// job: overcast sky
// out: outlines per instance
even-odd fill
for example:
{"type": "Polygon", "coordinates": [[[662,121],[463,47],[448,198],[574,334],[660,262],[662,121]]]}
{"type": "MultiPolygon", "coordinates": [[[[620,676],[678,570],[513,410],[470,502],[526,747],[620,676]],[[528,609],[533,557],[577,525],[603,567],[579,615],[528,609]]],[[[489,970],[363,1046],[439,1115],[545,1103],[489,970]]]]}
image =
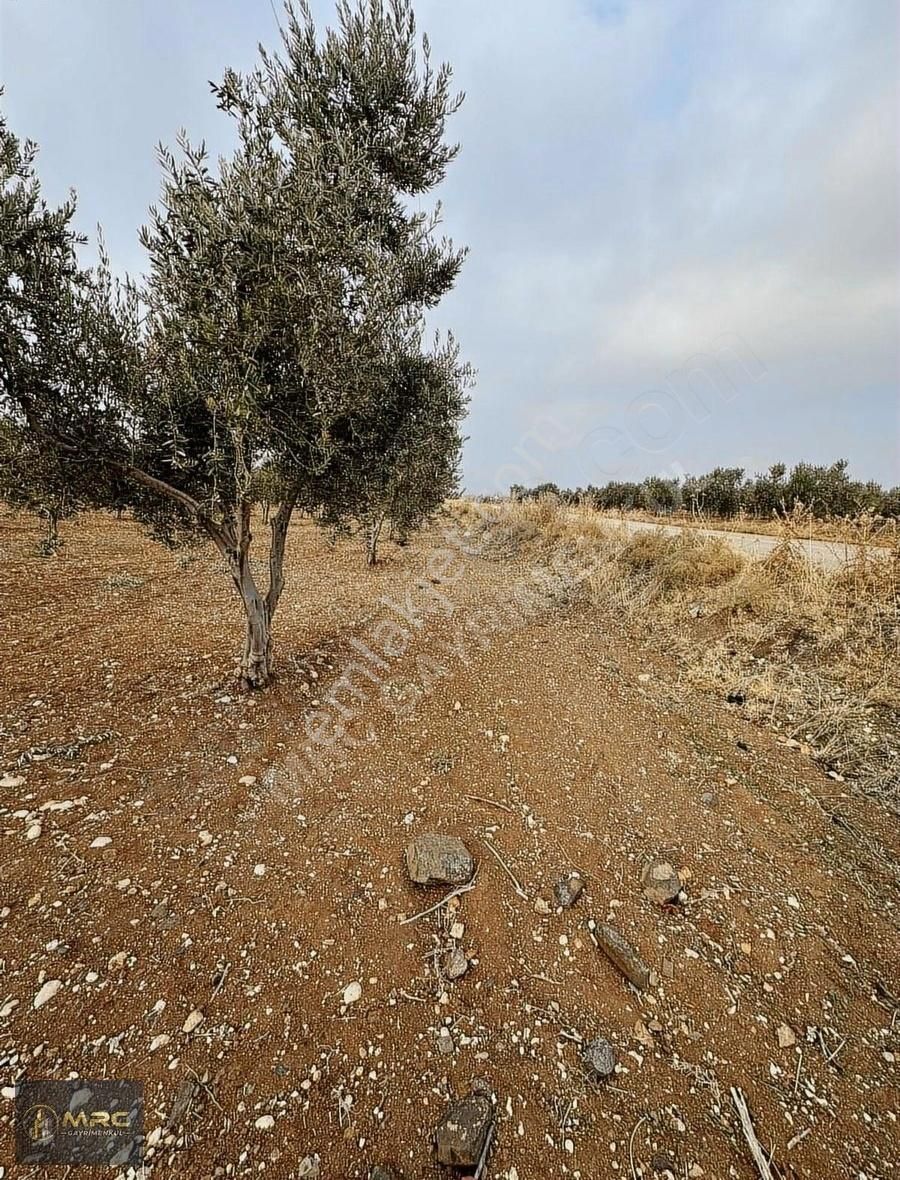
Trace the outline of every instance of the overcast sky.
{"type": "MultiPolygon", "coordinates": [[[[569,486],[663,472],[699,471],[719,463],[761,470],[774,461],[849,459],[855,475],[900,484],[900,301],[898,297],[898,7],[893,0],[420,0],[415,9],[437,57],[448,59],[467,98],[451,129],[463,148],[441,192],[447,231],[472,249],[462,276],[435,322],[453,330],[477,371],[463,471],[470,492],[550,479],[569,486]]],[[[228,149],[230,124],[211,102],[207,81],[253,64],[257,41],[275,44],[280,0],[196,0],[0,0],[0,68],[9,123],[40,143],[39,171],[48,197],[58,202],[72,185],[79,195],[78,224],[93,236],[101,222],[116,269],[139,273],[145,264],[136,233],[159,189],[156,141],[173,142],[179,126],[217,151],[228,149]]],[[[322,24],[332,21],[333,4],[318,0],[313,7],[322,24]]]]}

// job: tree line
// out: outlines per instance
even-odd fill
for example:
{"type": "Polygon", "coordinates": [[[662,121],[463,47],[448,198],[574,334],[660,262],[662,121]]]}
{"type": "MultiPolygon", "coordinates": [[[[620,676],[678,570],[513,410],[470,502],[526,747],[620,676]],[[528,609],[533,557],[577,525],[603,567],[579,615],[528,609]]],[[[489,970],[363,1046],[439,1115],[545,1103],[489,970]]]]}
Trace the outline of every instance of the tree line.
{"type": "Polygon", "coordinates": [[[821,520],[865,516],[900,519],[900,486],[885,490],[877,481],[862,481],[850,478],[847,460],[841,459],[827,466],[800,462],[790,469],[783,462],[772,465],[767,472],[748,477],[742,467],[717,467],[704,475],[688,475],[681,479],[652,476],[640,482],[612,481],[601,487],[562,489],[552,482],[529,488],[514,484],[509,493],[513,500],[530,500],[551,494],[568,503],[585,505],[597,510],[642,510],[662,515],[681,512],[732,519],[740,515],[767,518],[804,511],[821,520]]]}
{"type": "Polygon", "coordinates": [[[280,51],[260,50],[258,63],[246,76],[228,69],[211,96],[234,130],[234,151],[215,162],[183,132],[174,150],[160,145],[161,194],[139,235],[148,259],[145,279],[118,281],[104,252],[95,268],[81,265],[74,198],[54,209],[41,196],[34,143],[18,139],[0,117],[0,498],[43,514],[52,550],[59,519],[83,508],[127,511],[167,545],[205,538],[215,544],[242,604],[246,625],[239,683],[253,689],[269,682],[273,665],[271,624],[285,585],[285,552],[292,515],[302,510],[330,530],[363,529],[371,561],[386,520],[402,535],[422,522],[455,489],[470,374],[452,337],[430,338],[425,316],[454,284],[466,253],[440,233],[441,209],[426,202],[459,151],[444,130],[463,97],[452,93],[449,65],[434,66],[407,0],[359,0],[338,5],[338,25],[320,36],[305,0],[288,1],[280,51]],[[251,557],[255,540],[254,504],[265,503],[269,536],[266,585],[260,584],[251,557]]]}

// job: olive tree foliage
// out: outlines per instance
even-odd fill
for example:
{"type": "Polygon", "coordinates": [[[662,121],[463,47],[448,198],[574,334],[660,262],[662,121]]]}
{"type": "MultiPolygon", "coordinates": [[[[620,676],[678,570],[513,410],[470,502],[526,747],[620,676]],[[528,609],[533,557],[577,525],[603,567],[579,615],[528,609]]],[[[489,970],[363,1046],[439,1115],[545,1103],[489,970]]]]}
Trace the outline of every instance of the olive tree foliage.
{"type": "MultiPolygon", "coordinates": [[[[409,0],[362,0],[338,5],[338,26],[319,38],[306,3],[287,4],[282,46],[244,77],[230,70],[213,90],[219,108],[234,121],[236,149],[213,166],[203,148],[180,136],[177,152],[161,148],[162,195],[140,236],[149,256],[149,274],[138,299],[102,279],[90,284],[89,313],[105,329],[96,335],[104,385],[75,378],[49,395],[2,393],[39,444],[62,454],[69,465],[102,469],[130,488],[133,513],[167,541],[203,534],[215,543],[243,605],[247,626],[239,680],[245,688],[262,687],[272,673],[271,623],[284,588],[284,558],[289,522],[298,507],[330,522],[360,515],[370,503],[363,473],[398,385],[398,366],[435,366],[448,387],[462,384],[464,372],[452,341],[431,353],[423,349],[423,316],[453,284],[464,255],[437,234],[441,210],[417,212],[410,198],[422,198],[441,181],[458,148],[444,141],[445,122],[461,100],[450,93],[449,67],[432,68],[426,39],[420,50],[409,0]],[[270,518],[267,585],[259,585],[251,562],[254,474],[265,464],[281,497],[270,518]],[[66,405],[62,421],[53,405],[66,405]]],[[[94,501],[110,498],[101,480],[94,501]]],[[[405,413],[419,412],[414,393],[405,413]]],[[[91,368],[91,353],[77,370],[91,368]]]]}
{"type": "Polygon", "coordinates": [[[378,544],[387,521],[392,536],[401,543],[437,511],[444,501],[458,490],[458,466],[462,442],[458,426],[467,406],[464,390],[469,371],[459,367],[453,342],[428,354],[399,358],[391,370],[391,378],[367,454],[361,454],[359,477],[353,484],[362,490],[362,500],[353,513],[363,531],[367,564],[376,564],[378,544]]]}

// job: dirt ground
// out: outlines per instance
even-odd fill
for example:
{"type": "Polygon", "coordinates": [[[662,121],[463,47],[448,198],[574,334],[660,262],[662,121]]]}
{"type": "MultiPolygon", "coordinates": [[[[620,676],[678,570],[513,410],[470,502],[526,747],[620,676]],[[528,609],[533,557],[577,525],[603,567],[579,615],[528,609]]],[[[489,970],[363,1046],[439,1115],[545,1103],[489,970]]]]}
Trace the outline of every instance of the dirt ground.
{"type": "Polygon", "coordinates": [[[0,1021],[0,1165],[6,1177],[66,1174],[13,1163],[12,1087],[21,1077],[118,1077],[144,1082],[149,1176],[303,1176],[348,1179],[389,1164],[411,1179],[438,1176],[431,1135],[447,1100],[484,1078],[496,1097],[496,1141],[484,1174],[492,1180],[550,1177],[758,1177],[729,1091],[741,1089],[773,1176],[881,1180],[900,1175],[896,1056],[900,1054],[897,820],[725,703],[676,688],[678,669],[607,627],[580,601],[539,601],[518,592],[535,580],[527,566],[471,555],[449,519],[367,570],[359,544],[332,546],[307,522],[291,531],[288,587],[276,624],[280,678],[273,690],[248,698],[230,687],[241,634],[238,604],[211,552],[185,560],[148,541],[134,524],[92,517],[63,526],[68,543],[56,559],[34,557],[34,521],[0,516],[0,1021]],[[427,831],[461,836],[478,862],[474,888],[416,921],[448,891],[411,885],[402,856],[409,839],[427,831]],[[639,995],[595,948],[587,925],[591,918],[619,929],[655,973],[651,988],[639,995]],[[642,895],[641,868],[661,855],[680,871],[686,900],[661,907],[642,895]],[[616,1046],[617,1072],[604,1082],[588,1078],[577,1045],[601,1034],[616,1046]],[[553,884],[576,869],[587,887],[573,908],[553,908],[553,884]],[[440,977],[440,952],[458,944],[471,962],[460,981],[440,977]],[[341,727],[339,744],[324,749],[309,737],[341,727]],[[48,980],[62,985],[38,1010],[33,999],[48,980]],[[403,632],[409,644],[400,656],[385,653],[403,632]]]}

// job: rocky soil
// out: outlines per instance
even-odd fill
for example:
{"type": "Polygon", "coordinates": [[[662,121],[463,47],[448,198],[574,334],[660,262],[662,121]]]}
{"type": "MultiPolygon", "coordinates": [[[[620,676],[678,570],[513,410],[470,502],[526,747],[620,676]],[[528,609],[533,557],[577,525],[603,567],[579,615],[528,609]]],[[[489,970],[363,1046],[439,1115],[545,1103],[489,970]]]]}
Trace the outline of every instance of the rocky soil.
{"type": "Polygon", "coordinates": [[[32,522],[0,517],[0,639],[5,673],[0,688],[0,1170],[5,1177],[44,1175],[12,1163],[12,1099],[23,1077],[135,1078],[145,1084],[146,1175],[207,1180],[211,1177],[584,1177],[808,1177],[812,1180],[889,1180],[900,1173],[896,1057],[900,1052],[897,821],[722,699],[676,689],[678,669],[605,626],[570,593],[520,594],[539,578],[524,564],[483,560],[447,520],[371,571],[350,541],[333,548],[307,524],[290,537],[290,583],[277,624],[281,675],[276,688],[254,698],[233,693],[229,671],[240,642],[239,610],[211,553],[179,558],[153,545],[131,524],[92,518],[66,527],[68,542],[58,559],[35,558],[32,522]],[[310,739],[327,723],[340,740],[324,750],[310,739]]]}

